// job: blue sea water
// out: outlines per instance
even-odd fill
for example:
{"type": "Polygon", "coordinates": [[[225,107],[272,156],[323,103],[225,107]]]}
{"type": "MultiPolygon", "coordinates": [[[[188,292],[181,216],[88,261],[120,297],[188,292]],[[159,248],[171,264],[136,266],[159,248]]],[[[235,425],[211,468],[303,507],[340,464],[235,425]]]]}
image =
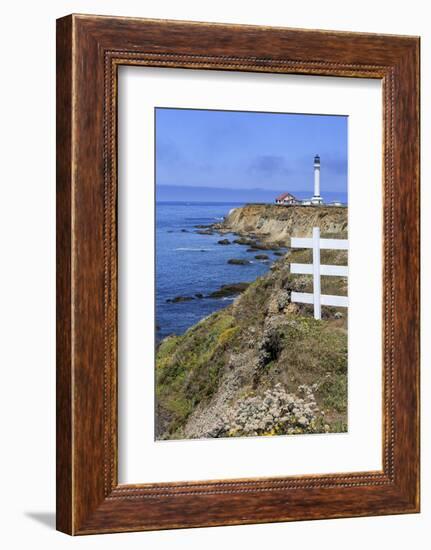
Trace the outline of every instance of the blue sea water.
{"type": "MultiPolygon", "coordinates": [[[[181,334],[201,319],[232,302],[234,297],[218,299],[207,298],[197,299],[194,294],[200,293],[205,296],[226,284],[252,281],[269,269],[271,262],[265,263],[254,258],[259,252],[247,252],[247,246],[235,244],[221,245],[216,242],[223,238],[233,239],[237,238],[232,234],[199,235],[195,226],[210,224],[220,221],[234,208],[241,206],[244,203],[203,203],[157,202],[156,207],[156,322],[157,328],[156,337],[158,341],[170,334],[181,334]],[[231,265],[226,262],[232,258],[243,258],[253,262],[247,265],[231,265]],[[192,301],[174,303],[170,303],[166,301],[177,296],[194,296],[192,301]]],[[[272,261],[278,258],[270,251],[264,251],[272,261]]]]}

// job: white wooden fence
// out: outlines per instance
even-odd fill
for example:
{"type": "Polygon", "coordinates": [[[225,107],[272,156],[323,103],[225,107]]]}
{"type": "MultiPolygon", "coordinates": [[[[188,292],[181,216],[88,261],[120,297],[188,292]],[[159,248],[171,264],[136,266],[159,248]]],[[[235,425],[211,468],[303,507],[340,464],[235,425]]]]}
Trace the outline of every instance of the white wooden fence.
{"type": "Polygon", "coordinates": [[[314,226],[312,238],[291,238],[291,248],[311,248],[313,251],[313,264],[303,264],[291,263],[291,273],[300,274],[309,274],[313,275],[313,293],[309,293],[291,292],[291,302],[313,304],[314,306],[314,319],[321,319],[321,305],[341,307],[348,307],[348,298],[345,296],[329,295],[321,294],[321,276],[337,276],[348,277],[348,266],[324,265],[320,264],[320,249],[343,250],[348,250],[348,240],[338,239],[330,239],[320,238],[320,229],[314,226]]]}

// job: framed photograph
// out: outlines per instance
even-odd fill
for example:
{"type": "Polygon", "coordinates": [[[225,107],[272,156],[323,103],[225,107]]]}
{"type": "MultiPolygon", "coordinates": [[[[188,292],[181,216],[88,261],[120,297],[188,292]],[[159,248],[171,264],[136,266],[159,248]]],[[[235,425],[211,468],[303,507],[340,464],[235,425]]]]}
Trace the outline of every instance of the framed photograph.
{"type": "Polygon", "coordinates": [[[57,20],[57,529],[71,535],[99,533],[419,512],[419,37],[76,15],[57,20]]]}

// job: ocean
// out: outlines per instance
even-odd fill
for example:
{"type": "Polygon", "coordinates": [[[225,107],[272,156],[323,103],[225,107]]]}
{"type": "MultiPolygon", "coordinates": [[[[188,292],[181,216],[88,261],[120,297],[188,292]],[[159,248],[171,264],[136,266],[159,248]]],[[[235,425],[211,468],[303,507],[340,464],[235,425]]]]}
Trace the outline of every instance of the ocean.
{"type": "Polygon", "coordinates": [[[243,203],[203,203],[157,202],[156,210],[156,337],[158,341],[170,334],[181,334],[198,321],[232,302],[235,297],[207,298],[208,294],[219,289],[222,285],[243,282],[251,282],[268,270],[272,262],[265,263],[253,257],[260,252],[268,255],[272,261],[278,258],[271,251],[247,252],[247,246],[235,244],[221,245],[217,242],[224,238],[231,240],[238,237],[230,233],[222,236],[217,233],[210,235],[198,234],[195,225],[206,225],[222,221],[231,209],[241,206],[243,203]],[[226,262],[232,258],[251,260],[249,265],[231,265],[226,262]],[[194,297],[193,300],[175,303],[166,302],[178,296],[194,297]],[[202,294],[205,298],[198,299],[195,294],[202,294]]]}

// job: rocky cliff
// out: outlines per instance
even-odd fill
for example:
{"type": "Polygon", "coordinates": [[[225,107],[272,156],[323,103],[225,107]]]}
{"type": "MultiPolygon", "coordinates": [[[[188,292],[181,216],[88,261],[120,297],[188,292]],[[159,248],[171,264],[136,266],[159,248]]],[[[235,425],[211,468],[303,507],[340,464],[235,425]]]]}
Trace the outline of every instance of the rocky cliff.
{"type": "MultiPolygon", "coordinates": [[[[269,272],[245,288],[231,305],[205,318],[182,335],[167,337],[158,347],[156,361],[157,438],[164,439],[331,432],[345,431],[347,426],[347,310],[324,307],[322,320],[314,320],[312,306],[291,303],[291,291],[312,292],[312,281],[309,275],[294,275],[290,273],[290,262],[307,263],[311,261],[311,250],[291,250],[273,263],[269,272]]],[[[248,205],[231,212],[217,230],[239,232],[245,241],[276,243],[288,246],[291,236],[309,236],[313,226],[318,225],[324,233],[347,238],[347,209],[332,207],[281,207],[261,205],[248,205]]],[[[339,277],[322,277],[322,293],[343,295],[347,294],[347,279],[339,277]]],[[[345,251],[322,251],[321,262],[328,264],[345,264],[347,259],[345,251]]]]}
{"type": "Polygon", "coordinates": [[[223,223],[214,226],[222,232],[232,232],[242,235],[250,235],[258,238],[263,241],[276,243],[280,245],[289,246],[291,236],[300,237],[311,236],[313,227],[320,227],[321,233],[332,234],[347,234],[347,208],[331,206],[288,206],[261,204],[249,204],[230,211],[223,223]]]}

